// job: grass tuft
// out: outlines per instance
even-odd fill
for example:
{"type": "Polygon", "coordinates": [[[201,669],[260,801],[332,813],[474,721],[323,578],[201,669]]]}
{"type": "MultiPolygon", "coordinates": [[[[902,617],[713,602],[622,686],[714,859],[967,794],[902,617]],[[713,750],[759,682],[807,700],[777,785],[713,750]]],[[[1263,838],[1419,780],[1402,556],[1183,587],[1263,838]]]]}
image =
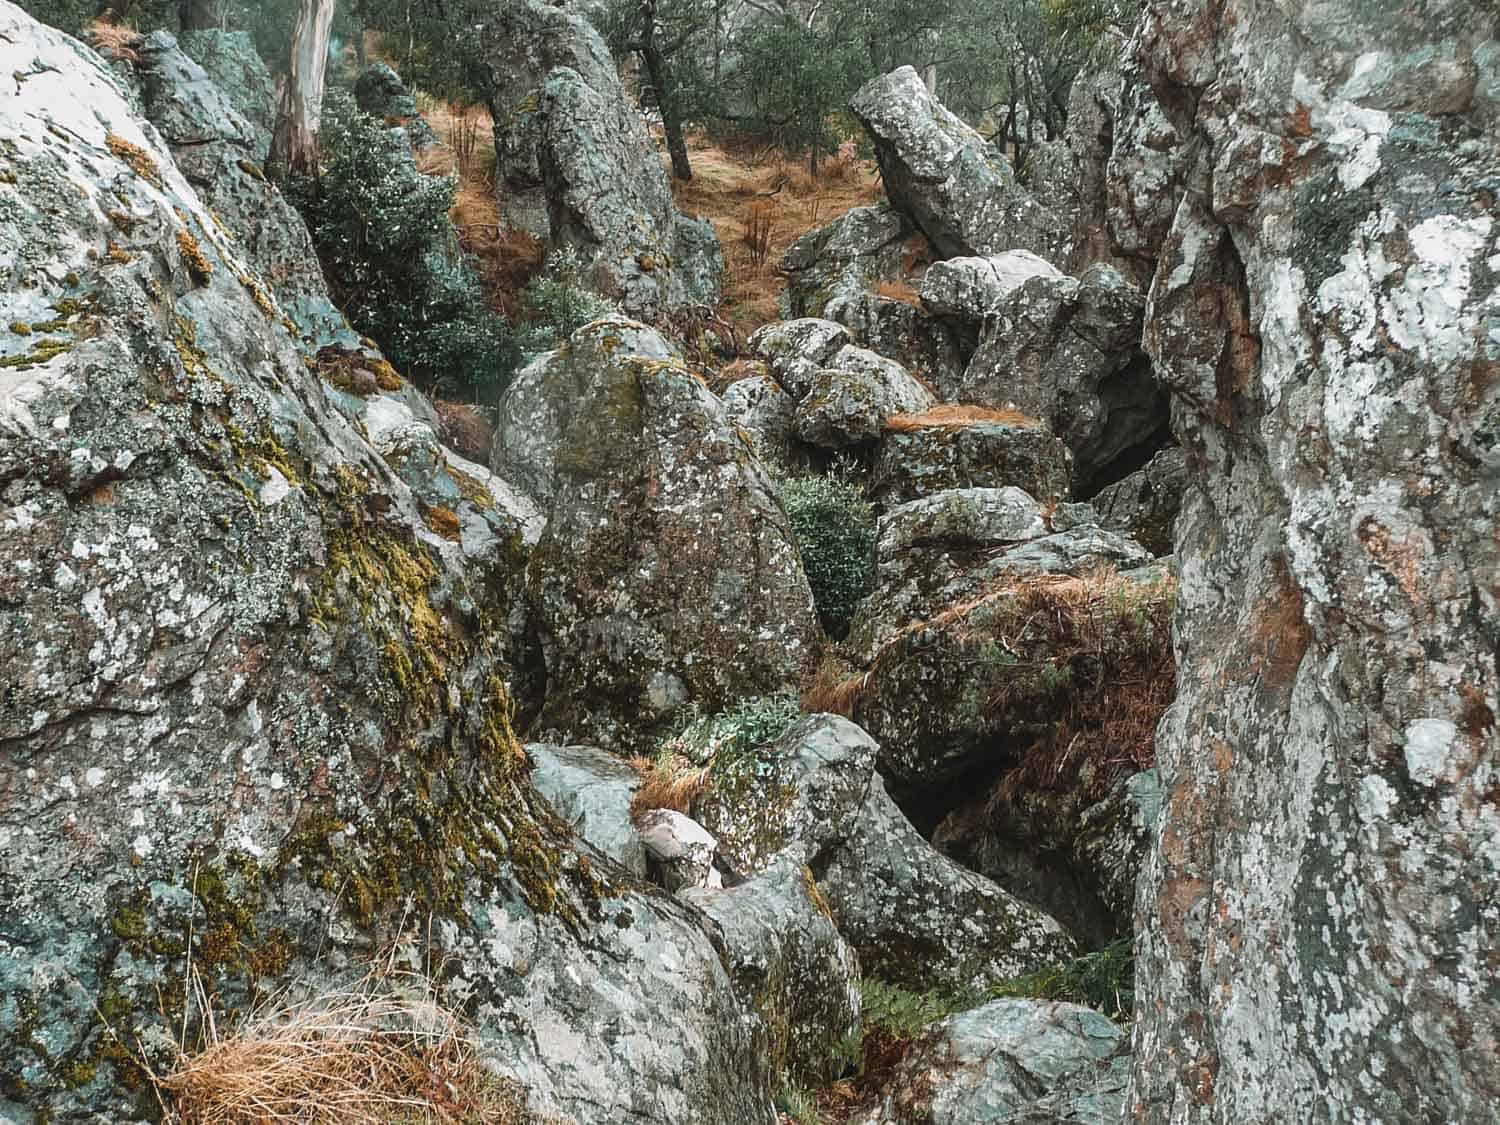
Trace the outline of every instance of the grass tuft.
{"type": "Polygon", "coordinates": [[[1014,410],[996,409],[976,405],[954,404],[940,404],[920,413],[900,413],[888,415],[882,424],[886,432],[904,433],[927,429],[958,429],[977,424],[992,423],[1034,427],[1041,425],[1040,420],[1014,410]]]}

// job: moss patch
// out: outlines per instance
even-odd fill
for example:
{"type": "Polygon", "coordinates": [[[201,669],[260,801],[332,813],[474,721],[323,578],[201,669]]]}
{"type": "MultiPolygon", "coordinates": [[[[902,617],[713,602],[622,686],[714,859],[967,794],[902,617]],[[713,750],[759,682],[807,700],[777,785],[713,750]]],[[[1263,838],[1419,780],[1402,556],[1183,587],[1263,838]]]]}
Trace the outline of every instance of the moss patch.
{"type": "Polygon", "coordinates": [[[155,162],[143,149],[115,133],[111,132],[106,135],[106,144],[111,153],[130,167],[136,175],[158,189],[163,189],[163,181],[158,167],[155,162]]]}

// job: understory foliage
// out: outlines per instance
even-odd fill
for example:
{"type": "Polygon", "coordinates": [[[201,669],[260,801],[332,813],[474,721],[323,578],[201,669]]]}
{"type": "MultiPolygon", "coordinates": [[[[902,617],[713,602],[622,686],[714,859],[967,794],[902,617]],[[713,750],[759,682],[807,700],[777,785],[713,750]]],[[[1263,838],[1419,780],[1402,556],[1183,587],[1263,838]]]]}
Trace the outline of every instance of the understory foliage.
{"type": "Polygon", "coordinates": [[[595,320],[620,314],[619,306],[586,288],[581,261],[574,247],[561,247],[548,256],[543,271],[526,285],[521,295],[522,312],[525,319],[518,329],[518,339],[521,349],[528,354],[553,348],[570,337],[579,328],[595,320]]]}
{"type": "Polygon", "coordinates": [[[473,264],[459,251],[449,215],[456,184],[447,176],[424,176],[415,165],[398,133],[357,108],[349,92],[334,88],[325,96],[321,137],[323,154],[320,177],[290,184],[290,192],[308,221],[332,292],[355,329],[376,339],[399,368],[419,385],[450,395],[472,395],[492,401],[519,362],[520,348],[502,317],[488,310],[473,264]]]}
{"type": "Polygon", "coordinates": [[[858,603],[871,591],[874,578],[875,519],[873,507],[864,496],[850,465],[837,465],[829,474],[780,479],[778,486],[823,627],[830,637],[838,639],[846,635],[858,603]]]}

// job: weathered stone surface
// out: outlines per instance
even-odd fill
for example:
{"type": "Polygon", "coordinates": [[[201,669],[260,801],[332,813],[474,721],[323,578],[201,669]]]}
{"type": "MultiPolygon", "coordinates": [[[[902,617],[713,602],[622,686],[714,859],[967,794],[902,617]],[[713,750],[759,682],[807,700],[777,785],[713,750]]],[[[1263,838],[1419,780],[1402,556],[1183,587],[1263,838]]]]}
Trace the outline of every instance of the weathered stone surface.
{"type": "Polygon", "coordinates": [[[905,66],[865,84],[849,104],[874,144],[886,193],[893,206],[921,230],[940,257],[985,256],[1013,249],[1030,250],[1051,261],[1061,261],[1068,253],[1068,234],[1062,222],[1018,184],[1005,155],[935,100],[913,67],[905,66]]]}
{"type": "Polygon", "coordinates": [[[647,875],[646,851],[631,815],[631,800],[640,783],[640,774],[613,754],[591,747],[530,743],[524,748],[533,765],[531,780],[536,789],[581,838],[641,878],[647,875]]]}
{"type": "Polygon", "coordinates": [[[696,821],[677,810],[658,808],[645,812],[637,823],[639,838],[648,858],[650,868],[670,893],[689,888],[722,889],[722,876],[715,866],[718,843],[715,837],[696,821]]]}
{"type": "Polygon", "coordinates": [[[1088,523],[1048,519],[1037,502],[1016,487],[953,489],[890,509],[878,522],[875,590],[859,605],[847,643],[867,663],[888,640],[914,623],[926,621],[950,607],[973,599],[1002,579],[1024,573],[1076,574],[1105,563],[1127,570],[1150,562],[1150,553],[1132,541],[1088,523]]]}
{"type": "Polygon", "coordinates": [[[763,871],[736,886],[719,890],[684,888],[677,896],[700,909],[720,927],[728,953],[729,970],[741,999],[760,1016],[767,1033],[767,1053],[771,1071],[804,1088],[817,1088],[840,1078],[851,1062],[850,1045],[857,1042],[861,1013],[859,967],[853,950],[840,935],[810,870],[791,856],[783,855],[763,871]]]}
{"type": "Polygon", "coordinates": [[[920,291],[922,303],[934,314],[977,322],[998,311],[1005,298],[1033,276],[1059,280],[1064,276],[1055,266],[1033,253],[1021,249],[988,257],[959,257],[933,263],[924,275],[920,291]]]}
{"type": "Polygon", "coordinates": [[[1128,55],[1123,61],[1119,102],[1114,114],[1114,133],[1104,181],[1107,229],[1123,273],[1147,287],[1184,192],[1183,180],[1190,151],[1171,116],[1143,76],[1138,61],[1128,55]],[[1127,270],[1124,262],[1135,263],[1127,270]]]}
{"type": "Polygon", "coordinates": [[[973,422],[957,424],[939,424],[884,434],[866,486],[869,498],[894,506],[953,489],[1013,487],[1047,501],[1068,496],[1072,457],[1066,446],[1041,423],[1007,422],[973,422]]]}
{"type": "MultiPolygon", "coordinates": [[[[568,351],[591,376],[579,395],[555,456],[556,484],[546,529],[532,559],[529,581],[549,682],[537,737],[588,742],[614,751],[645,752],[677,709],[692,700],[712,712],[737,699],[796,688],[818,630],[809,589],[785,514],[753,450],[724,416],[722,403],[679,361],[632,353],[626,334],[610,336],[612,322],[600,322],[577,333],[568,351]],[[588,347],[600,358],[585,362],[588,347]]],[[[649,342],[655,333],[635,325],[634,338],[649,342]]]]}
{"type": "Polygon", "coordinates": [[[384,62],[376,62],[365,69],[355,81],[353,91],[359,109],[391,126],[398,126],[405,132],[412,148],[418,150],[430,147],[438,143],[438,139],[426,121],[420,116],[414,95],[410,92],[396,71],[384,62]]]}
{"type": "Polygon", "coordinates": [[[1145,341],[1179,408],[1173,427],[1196,468],[1178,522],[1180,696],[1158,738],[1164,818],[1140,882],[1134,1077],[1128,1101],[1139,1120],[1184,1122],[1488,1120],[1500,1102],[1500,997],[1493,948],[1500,925],[1500,821],[1497,817],[1497,624],[1500,319],[1494,198],[1500,159],[1500,109],[1493,100],[1497,14],[1493,5],[1237,1],[1206,3],[1149,3],[1137,48],[1162,105],[1193,138],[1181,201],[1153,285],[1145,341]]]}
{"type": "Polygon", "coordinates": [[[806,394],[818,371],[851,340],[845,326],[818,317],[801,317],[790,320],[775,322],[756,331],[747,341],[750,352],[765,361],[781,385],[795,402],[806,394]]]}
{"type": "Polygon", "coordinates": [[[8,674],[0,722],[0,918],[0,1075],[7,1116],[116,1122],[158,1118],[162,1110],[133,1058],[139,1049],[160,1069],[173,1063],[188,956],[230,1027],[228,1010],[298,981],[326,988],[364,975],[371,956],[417,915],[432,924],[414,963],[443,963],[442,997],[465,1008],[485,1058],[530,1088],[533,1108],[591,1120],[773,1121],[765,1080],[749,1054],[754,1032],[709,939],[686,909],[650,889],[601,881],[582,865],[569,833],[525,779],[521,750],[507,727],[506,664],[494,634],[492,592],[459,543],[430,530],[414,497],[310,372],[285,325],[258,306],[240,276],[266,284],[223,233],[98,58],[0,0],[0,66],[13,84],[0,105],[0,323],[48,326],[0,335],[0,659],[8,674]],[[177,235],[192,234],[211,272],[185,262],[177,235]],[[115,208],[139,217],[128,234],[106,216],[115,208]]]}
{"type": "Polygon", "coordinates": [[[958,401],[1012,408],[1047,421],[1075,454],[1075,481],[1081,490],[1123,453],[1154,440],[1166,425],[1167,400],[1137,351],[1144,298],[1116,269],[1103,265],[1090,268],[1080,279],[1038,276],[1013,289],[986,325],[980,344],[953,395],[958,401]]]}
{"type": "Polygon", "coordinates": [[[248,32],[207,29],[182,33],[178,38],[183,51],[200,66],[238,114],[249,122],[254,132],[254,142],[250,158],[258,164],[263,163],[268,153],[276,116],[275,83],[248,32]]]}
{"type": "Polygon", "coordinates": [[[837,450],[874,442],[881,436],[883,419],[896,413],[921,413],[937,403],[934,395],[896,362],[854,345],[846,345],[813,376],[810,385],[794,410],[794,426],[797,437],[808,444],[837,450]]]}
{"type": "Polygon", "coordinates": [[[1173,530],[1183,494],[1188,484],[1185,454],[1180,447],[1173,446],[1160,452],[1143,468],[1098,492],[1090,501],[1101,526],[1131,537],[1159,556],[1173,553],[1173,530]]]}
{"type": "Polygon", "coordinates": [[[596,375],[616,353],[662,361],[681,359],[679,350],[654,329],[623,318],[608,318],[579,328],[562,347],[538,356],[515,376],[500,397],[490,462],[494,471],[519,486],[546,508],[556,493],[556,461],[559,447],[565,440],[582,399],[596,375]]]}
{"type": "Polygon", "coordinates": [[[768,462],[787,464],[790,460],[790,445],[794,424],[794,404],[792,398],[768,371],[738,380],[727,388],[722,397],[726,417],[731,424],[742,427],[749,436],[758,456],[768,462]]]}
{"type": "Polygon", "coordinates": [[[793,318],[822,317],[830,300],[856,298],[879,280],[896,277],[901,273],[904,244],[916,232],[910,221],[894,208],[884,205],[853,208],[827,225],[802,236],[787,249],[780,262],[780,269],[789,278],[783,298],[784,314],[793,318]]]}
{"type": "Polygon", "coordinates": [[[880,747],[853,723],[834,715],[818,715],[799,722],[780,739],[757,752],[763,768],[720,767],[696,812],[716,837],[733,868],[753,874],[786,855],[810,869],[843,936],[856,948],[863,972],[916,989],[972,990],[1069,957],[1077,947],[1056,922],[934,851],[890,799],[874,766],[880,747]]]}
{"type": "Polygon", "coordinates": [[[853,342],[899,363],[911,373],[938,389],[957,384],[977,342],[977,332],[971,327],[933,316],[912,302],[867,291],[860,291],[834,296],[824,307],[822,315],[848,328],[853,342]]]}
{"type": "Polygon", "coordinates": [[[1065,1002],[1003,998],[951,1017],[932,1027],[905,1058],[890,1083],[893,1088],[878,1111],[862,1119],[861,1125],[1110,1125],[1121,1120],[1129,1071],[1129,1041],[1123,1029],[1093,1010],[1065,1002]]]}

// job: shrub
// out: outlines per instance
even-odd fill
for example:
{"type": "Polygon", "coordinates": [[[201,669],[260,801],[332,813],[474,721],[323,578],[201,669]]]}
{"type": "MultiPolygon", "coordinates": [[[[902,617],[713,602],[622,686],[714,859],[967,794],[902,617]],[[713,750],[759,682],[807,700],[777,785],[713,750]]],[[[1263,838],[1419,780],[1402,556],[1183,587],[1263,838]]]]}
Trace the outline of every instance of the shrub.
{"type": "Polygon", "coordinates": [[[857,604],[872,589],[874,574],[875,519],[873,509],[855,482],[851,466],[841,465],[828,475],[781,480],[779,489],[798,547],[824,630],[836,640],[846,635],[857,604]]]}
{"type": "Polygon", "coordinates": [[[322,165],[319,177],[290,184],[288,189],[308,220],[331,289],[356,331],[375,338],[395,363],[416,383],[443,393],[494,399],[520,361],[520,349],[504,319],[488,309],[473,263],[460,252],[449,216],[456,186],[451,178],[422,176],[400,136],[357,108],[348,92],[335,87],[325,95],[322,124],[322,165]]]}
{"type": "Polygon", "coordinates": [[[525,352],[543,351],[565,340],[580,327],[595,320],[621,314],[616,304],[589,290],[583,277],[583,266],[574,247],[562,247],[549,255],[543,271],[526,286],[522,294],[522,309],[527,321],[522,328],[521,345],[525,352]]]}

